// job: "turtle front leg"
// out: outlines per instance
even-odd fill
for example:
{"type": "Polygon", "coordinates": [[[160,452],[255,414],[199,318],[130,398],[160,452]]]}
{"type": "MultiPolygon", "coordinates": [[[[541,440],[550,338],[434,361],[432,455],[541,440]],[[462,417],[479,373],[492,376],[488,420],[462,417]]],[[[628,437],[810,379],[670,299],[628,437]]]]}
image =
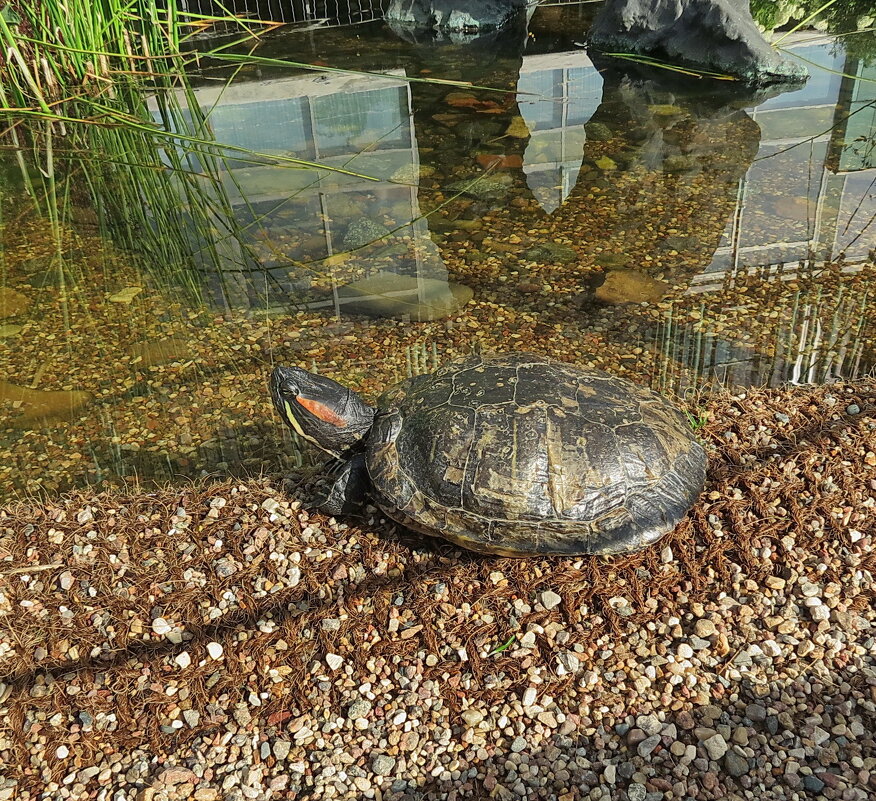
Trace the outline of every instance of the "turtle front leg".
{"type": "Polygon", "coordinates": [[[337,461],[330,472],[329,484],[318,499],[317,505],[321,511],[331,515],[341,515],[360,514],[367,500],[370,483],[365,462],[365,453],[360,453],[345,461],[337,461]]]}

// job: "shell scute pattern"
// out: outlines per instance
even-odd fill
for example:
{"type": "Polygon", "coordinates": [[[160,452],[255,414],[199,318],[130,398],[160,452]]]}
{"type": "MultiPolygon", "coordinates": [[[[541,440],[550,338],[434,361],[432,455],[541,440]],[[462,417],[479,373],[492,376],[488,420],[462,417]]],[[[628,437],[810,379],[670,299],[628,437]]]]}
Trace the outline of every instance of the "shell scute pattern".
{"type": "Polygon", "coordinates": [[[367,463],[379,505],[392,517],[414,529],[438,534],[471,549],[514,555],[530,553],[615,553],[641,547],[671,529],[697,496],[704,480],[705,456],[682,415],[665,400],[649,390],[596,371],[583,371],[528,354],[516,354],[497,357],[475,357],[446,366],[431,376],[420,376],[389,391],[379,401],[380,412],[369,437],[367,463]]]}

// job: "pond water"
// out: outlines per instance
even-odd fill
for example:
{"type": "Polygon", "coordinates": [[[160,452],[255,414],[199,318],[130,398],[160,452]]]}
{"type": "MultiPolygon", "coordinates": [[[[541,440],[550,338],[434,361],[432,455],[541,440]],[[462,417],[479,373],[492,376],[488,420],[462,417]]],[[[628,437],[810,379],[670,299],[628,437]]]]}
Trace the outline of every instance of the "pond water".
{"type": "MultiPolygon", "coordinates": [[[[58,251],[51,224],[31,209],[9,151],[4,173],[0,313],[0,500],[92,484],[184,482],[208,474],[240,476],[282,472],[322,458],[291,438],[272,410],[265,384],[274,363],[308,366],[368,394],[473,350],[528,350],[622,375],[670,394],[696,397],[713,386],[821,382],[861,376],[875,365],[876,69],[847,56],[842,42],[802,33],[784,42],[811,65],[806,85],[747,94],[726,84],[592,60],[581,45],[592,5],[538,8],[527,27],[471,43],[409,41],[382,23],[266,36],[256,55],[372,72],[307,72],[266,62],[230,67],[206,62],[191,87],[216,142],[235,147],[225,157],[183,141],[163,147],[163,163],[186,166],[187,182],[165,169],[167,210],[154,195],[146,201],[154,225],[124,227],[129,215],[110,191],[89,202],[89,172],[104,154],[92,153],[71,171],[58,251]],[[184,278],[162,262],[162,242],[177,259],[181,241],[188,244],[184,278]],[[295,160],[320,163],[326,170],[303,169],[295,160]]],[[[153,98],[148,108],[161,123],[163,103],[153,98]]]]}

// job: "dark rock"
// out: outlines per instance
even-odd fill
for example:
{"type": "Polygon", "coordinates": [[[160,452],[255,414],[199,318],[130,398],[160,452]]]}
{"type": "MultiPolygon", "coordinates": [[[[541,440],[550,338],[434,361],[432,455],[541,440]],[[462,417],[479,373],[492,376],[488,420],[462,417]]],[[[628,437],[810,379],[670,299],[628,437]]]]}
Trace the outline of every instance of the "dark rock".
{"type": "Polygon", "coordinates": [[[803,777],[802,783],[804,788],[810,792],[817,793],[824,789],[825,783],[815,776],[813,775],[808,775],[803,777]]]}
{"type": "Polygon", "coordinates": [[[630,779],[636,770],[635,765],[631,762],[622,762],[617,767],[617,775],[623,779],[630,779]]]}
{"type": "Polygon", "coordinates": [[[745,709],[745,716],[753,722],[757,723],[762,722],[766,719],[767,715],[766,709],[762,705],[753,703],[747,705],[745,709]]]}
{"type": "Polygon", "coordinates": [[[452,32],[466,32],[495,30],[504,26],[526,7],[526,0],[475,0],[463,3],[458,0],[392,0],[384,16],[387,21],[395,24],[417,29],[431,29],[452,32]]]}
{"type": "Polygon", "coordinates": [[[754,23],[746,0],[609,0],[597,16],[591,29],[590,43],[605,51],[617,50],[651,55],[735,76],[751,84],[760,85],[781,82],[800,82],[809,77],[805,69],[771,48],[754,23]]]}
{"type": "Polygon", "coordinates": [[[727,772],[732,777],[737,778],[747,774],[749,769],[749,764],[747,759],[731,749],[726,754],[724,758],[724,765],[727,772]]]}

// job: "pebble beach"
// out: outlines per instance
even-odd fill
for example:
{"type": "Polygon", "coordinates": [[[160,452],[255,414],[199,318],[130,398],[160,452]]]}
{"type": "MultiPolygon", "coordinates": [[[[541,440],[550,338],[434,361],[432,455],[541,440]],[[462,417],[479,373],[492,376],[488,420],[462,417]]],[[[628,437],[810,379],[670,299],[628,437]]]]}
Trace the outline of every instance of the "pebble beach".
{"type": "Polygon", "coordinates": [[[675,532],[644,552],[615,558],[507,559],[477,555],[397,529],[375,511],[368,519],[340,521],[307,511],[308,479],[297,477],[200,484],[139,494],[72,494],[44,504],[12,503],[0,510],[0,764],[0,799],[105,799],[138,801],[272,799],[507,799],[661,801],[672,799],[870,799],[876,792],[873,547],[876,531],[876,383],[718,393],[709,400],[700,435],[710,454],[705,494],[675,532]]]}

